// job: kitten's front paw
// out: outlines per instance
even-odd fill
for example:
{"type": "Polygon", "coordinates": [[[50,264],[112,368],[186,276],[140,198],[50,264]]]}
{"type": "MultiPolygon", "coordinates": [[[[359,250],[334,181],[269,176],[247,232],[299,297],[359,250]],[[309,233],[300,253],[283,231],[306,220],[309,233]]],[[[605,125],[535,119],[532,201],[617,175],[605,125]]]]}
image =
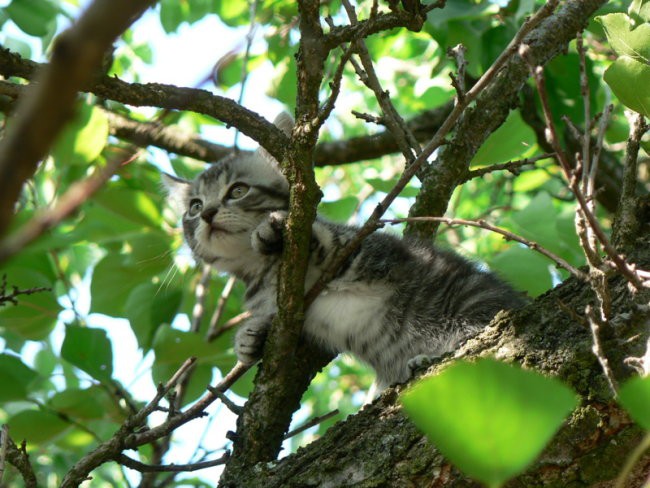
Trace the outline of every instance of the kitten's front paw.
{"type": "Polygon", "coordinates": [[[269,214],[257,227],[252,234],[251,242],[253,249],[262,254],[267,255],[280,253],[282,250],[283,232],[287,215],[287,211],[274,211],[269,214]]]}
{"type": "Polygon", "coordinates": [[[241,326],[238,330],[235,337],[235,352],[239,361],[245,364],[252,364],[261,358],[264,344],[266,338],[268,326],[260,324],[256,319],[252,318],[241,326]]]}

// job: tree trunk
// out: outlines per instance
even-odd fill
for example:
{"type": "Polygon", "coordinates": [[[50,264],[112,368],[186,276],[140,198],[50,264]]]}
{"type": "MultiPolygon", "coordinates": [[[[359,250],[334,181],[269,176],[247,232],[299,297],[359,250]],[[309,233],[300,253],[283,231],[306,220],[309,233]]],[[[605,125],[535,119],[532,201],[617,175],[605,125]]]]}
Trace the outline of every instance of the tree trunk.
{"type": "MultiPolygon", "coordinates": [[[[629,454],[641,439],[642,431],[615,402],[592,348],[591,332],[582,319],[585,306],[595,300],[589,285],[571,278],[519,311],[499,314],[481,334],[469,341],[453,357],[447,357],[429,369],[432,374],[458,357],[491,356],[557,377],[581,395],[581,403],[534,465],[525,473],[507,484],[512,487],[610,487],[629,454]]],[[[395,487],[460,487],[481,486],[462,475],[437,451],[403,414],[398,402],[398,394],[404,387],[400,386],[387,391],[371,405],[333,427],[320,439],[277,463],[259,463],[236,481],[236,486],[273,488],[300,487],[386,486],[395,487]]],[[[650,322],[648,309],[637,304],[648,303],[650,292],[632,294],[624,280],[617,276],[610,279],[614,324],[607,330],[601,330],[602,345],[618,380],[623,382],[633,371],[622,363],[626,357],[643,355],[650,322]]],[[[630,261],[646,268],[650,263],[650,236],[645,235],[630,254],[630,261]]],[[[637,465],[626,487],[640,487],[650,471],[650,455],[646,455],[637,465]]]]}

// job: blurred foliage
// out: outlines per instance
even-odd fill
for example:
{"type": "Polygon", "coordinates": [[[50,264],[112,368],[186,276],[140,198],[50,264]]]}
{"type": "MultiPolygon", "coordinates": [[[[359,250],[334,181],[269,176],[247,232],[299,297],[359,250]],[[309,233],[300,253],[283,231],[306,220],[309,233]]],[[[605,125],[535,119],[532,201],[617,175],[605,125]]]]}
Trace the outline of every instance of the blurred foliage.
{"type": "Polygon", "coordinates": [[[473,363],[459,361],[436,376],[423,379],[402,394],[401,399],[407,414],[447,458],[466,474],[492,488],[498,488],[511,478],[521,473],[539,454],[558,429],[566,417],[578,405],[578,396],[558,380],[487,358],[482,358],[473,363]]]}
{"type": "MultiPolygon", "coordinates": [[[[0,377],[4,378],[0,392],[0,423],[8,423],[17,442],[26,439],[44,486],[56,486],[68,468],[100,441],[108,438],[135,406],[152,398],[152,384],[166,381],[189,354],[200,360],[183,401],[193,401],[214,377],[224,374],[236,363],[232,346],[233,328],[207,343],[204,338],[228,277],[213,271],[200,320],[191,330],[201,272],[183,246],[177,218],[166,205],[159,184],[160,167],[190,178],[204,167],[204,163],[150,149],[126,166],[72,217],[49,232],[1,268],[10,286],[22,288],[47,287],[50,291],[21,296],[18,305],[0,306],[0,377]],[[130,376],[116,377],[117,366],[128,360],[130,376]],[[128,341],[136,343],[139,350],[126,352],[128,341]]],[[[445,9],[432,11],[421,33],[393,30],[367,40],[381,80],[401,115],[407,119],[443,104],[453,97],[448,74],[455,69],[445,50],[461,42],[467,47],[468,75],[479,77],[507,44],[527,15],[543,2],[536,0],[448,0],[445,9]]],[[[147,16],[157,21],[169,37],[216,16],[225,38],[244,38],[252,20],[258,24],[248,58],[241,42],[229,57],[208,60],[220,64],[214,85],[202,87],[237,98],[243,73],[270,72],[253,90],[266,94],[269,105],[293,109],[296,91],[297,3],[287,0],[264,0],[254,3],[211,0],[163,0],[147,16]]],[[[459,186],[449,205],[449,216],[472,219],[483,218],[547,247],[573,265],[584,264],[573,227],[574,205],[566,194],[558,169],[549,159],[517,175],[497,171],[459,186]]],[[[159,120],[208,137],[224,125],[199,114],[137,109],[91,96],[79,98],[76,114],[22,195],[14,225],[16,230],[39,211],[57,202],[71,185],[105,162],[107,150],[124,143],[109,135],[106,109],[140,120],[159,120]]],[[[611,99],[615,104],[612,123],[604,139],[607,149],[619,157],[628,128],[622,103],[638,109],[627,97],[630,76],[636,76],[626,64],[622,75],[616,71],[630,56],[617,40],[647,31],[647,2],[609,2],[600,23],[591,22],[585,35],[588,52],[587,74],[591,90],[592,116],[611,99]]],[[[386,156],[374,160],[317,169],[317,178],[325,193],[320,212],[335,221],[361,223],[397,179],[403,163],[400,157],[386,156]]],[[[488,265],[531,296],[541,294],[567,275],[544,257],[477,228],[442,227],[438,241],[488,265]]],[[[0,12],[1,45],[34,60],[43,61],[55,34],[81,13],[79,0],[11,0],[0,12]]],[[[319,375],[303,398],[302,420],[338,408],[342,414],[289,441],[292,449],[324,431],[333,422],[361,407],[372,380],[371,370],[345,355],[319,375]]],[[[381,130],[353,117],[352,110],[377,114],[378,104],[347,65],[342,82],[341,97],[322,134],[322,140],[339,140],[381,130]]],[[[573,48],[550,63],[545,70],[551,106],[558,125],[566,115],[577,125],[584,125],[577,56],[573,48]]],[[[503,126],[488,139],[472,162],[473,169],[542,153],[534,132],[515,109],[503,126]]],[[[141,81],[141,68],[163,59],[158,47],[136,24],[116,44],[111,74],[131,82],[141,81]]],[[[421,183],[414,179],[387,213],[387,217],[405,217],[421,183]]],[[[243,287],[237,284],[218,323],[222,325],[242,311],[243,287]]],[[[112,464],[95,471],[94,478],[123,487],[123,473],[112,464]]],[[[339,0],[322,1],[322,12],[341,24],[345,18],[339,0]]],[[[321,97],[324,101],[341,52],[333,52],[328,64],[321,97]]],[[[232,390],[243,398],[250,392],[253,372],[246,375],[232,390]]],[[[361,18],[368,15],[372,2],[364,1],[358,7],[361,18]]],[[[151,448],[138,451],[142,462],[151,461],[151,448]]],[[[198,44],[195,51],[209,57],[212,47],[198,44]]],[[[19,476],[11,469],[5,476],[10,485],[19,476]]],[[[230,144],[230,135],[214,142],[230,144]]],[[[3,125],[11,121],[0,113],[3,125]]]]}

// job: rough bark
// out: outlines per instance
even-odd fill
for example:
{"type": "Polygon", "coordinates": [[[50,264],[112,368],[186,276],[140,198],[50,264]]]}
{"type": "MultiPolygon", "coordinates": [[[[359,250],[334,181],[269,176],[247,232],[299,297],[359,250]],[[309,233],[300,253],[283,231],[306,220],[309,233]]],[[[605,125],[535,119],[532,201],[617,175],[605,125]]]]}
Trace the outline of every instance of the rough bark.
{"type": "MultiPolygon", "coordinates": [[[[591,351],[592,343],[589,329],[577,317],[582,316],[586,304],[593,302],[593,294],[588,285],[575,279],[570,279],[519,311],[499,314],[488,328],[461,348],[455,357],[491,356],[560,378],[581,395],[581,403],[536,463],[524,474],[508,483],[510,487],[610,487],[628,454],[640,440],[642,432],[613,400],[597,360],[591,351]]],[[[334,426],[320,439],[277,463],[258,464],[249,470],[248,475],[237,480],[238,487],[371,487],[380,486],[403,487],[431,486],[442,487],[469,487],[480,486],[460,474],[403,415],[397,400],[401,386],[388,391],[370,406],[334,426]]],[[[623,364],[623,358],[642,355],[650,322],[649,314],[636,307],[636,303],[647,303],[650,292],[633,295],[623,279],[614,276],[610,281],[616,327],[601,332],[603,345],[618,380],[623,381],[633,372],[623,364]]],[[[650,266],[650,238],[647,234],[637,242],[631,259],[641,266],[650,266]]],[[[650,453],[636,467],[630,487],[641,486],[650,468],[650,453]]],[[[430,369],[433,374],[455,358],[447,357],[430,369]]]]}

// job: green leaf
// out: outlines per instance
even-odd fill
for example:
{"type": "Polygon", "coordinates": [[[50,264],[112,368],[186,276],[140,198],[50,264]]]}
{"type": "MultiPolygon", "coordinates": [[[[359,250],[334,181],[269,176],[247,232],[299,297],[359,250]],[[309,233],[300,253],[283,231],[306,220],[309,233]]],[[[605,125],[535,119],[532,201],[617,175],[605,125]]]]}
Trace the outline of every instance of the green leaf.
{"type": "Polygon", "coordinates": [[[12,438],[19,444],[23,440],[27,441],[28,448],[50,441],[63,432],[70,425],[52,413],[38,410],[24,410],[11,417],[8,422],[12,438]]]}
{"type": "MultiPolygon", "coordinates": [[[[17,305],[6,303],[0,310],[0,329],[4,328],[25,339],[34,340],[42,340],[51,332],[62,308],[58,302],[55,293],[51,290],[46,290],[27,295],[20,295],[16,298],[18,303],[17,305]]],[[[0,276],[6,275],[8,288],[11,289],[15,286],[22,290],[37,288],[53,288],[56,279],[52,272],[48,257],[45,253],[28,253],[17,256],[0,272],[0,276]]]]}
{"type": "MultiPolygon", "coordinates": [[[[205,393],[207,387],[211,382],[213,374],[213,367],[209,365],[199,365],[195,367],[185,390],[185,395],[183,398],[183,406],[195,400],[205,393]]],[[[182,363],[174,364],[161,364],[157,362],[152,368],[152,378],[155,384],[166,383],[174,374],[178,369],[182,363]]]]}
{"type": "Polygon", "coordinates": [[[216,2],[216,11],[222,22],[230,26],[236,26],[246,24],[248,21],[248,17],[249,7],[247,2],[225,1],[221,0],[216,2]]]}
{"type": "Polygon", "coordinates": [[[144,225],[148,227],[159,227],[162,220],[161,212],[154,200],[144,191],[110,185],[101,190],[94,198],[94,201],[120,216],[133,222],[144,225]]]}
{"type": "Polygon", "coordinates": [[[100,381],[106,381],[110,380],[113,370],[113,358],[111,342],[108,338],[106,331],[102,329],[71,325],[66,327],[66,333],[61,350],[61,357],[67,361],[100,381]]]}
{"type": "Polygon", "coordinates": [[[86,104],[80,104],[74,118],[64,129],[58,138],[53,150],[53,154],[56,160],[65,165],[75,164],[80,165],[88,165],[99,157],[107,142],[109,133],[108,119],[102,110],[92,105],[86,104]]]}
{"type": "Polygon", "coordinates": [[[619,392],[619,401],[637,423],[646,430],[650,431],[650,376],[645,377],[635,377],[626,382],[621,388],[619,392]]]}
{"type": "Polygon", "coordinates": [[[639,62],[632,58],[627,56],[621,56],[605,71],[604,78],[613,91],[623,104],[645,116],[650,118],[650,90],[642,88],[650,86],[650,65],[639,62]]]}
{"type": "Polygon", "coordinates": [[[97,392],[95,388],[85,389],[68,389],[57,393],[48,402],[51,408],[60,413],[79,419],[95,419],[102,418],[104,412],[103,407],[97,397],[97,392]]]}
{"type": "Polygon", "coordinates": [[[549,268],[554,265],[550,260],[537,252],[524,247],[517,246],[513,246],[503,252],[498,254],[489,260],[489,267],[518,290],[526,291],[530,296],[534,297],[540,295],[552,287],[552,278],[549,268]],[[524,267],[521,263],[525,263],[524,267]]]}
{"type": "Polygon", "coordinates": [[[635,28],[630,17],[624,13],[613,13],[606,15],[597,17],[596,20],[602,24],[608,39],[612,47],[619,56],[627,56],[641,63],[650,64],[650,23],[643,23],[635,28]]]}
{"type": "Polygon", "coordinates": [[[2,378],[2,386],[0,389],[0,403],[5,402],[19,400],[25,400],[29,391],[30,384],[40,376],[37,373],[22,362],[18,357],[7,354],[0,354],[0,378],[2,378]]]}
{"type": "Polygon", "coordinates": [[[171,264],[170,246],[168,242],[168,236],[159,232],[141,232],[140,234],[130,237],[125,243],[131,250],[130,254],[108,254],[95,266],[91,283],[91,311],[117,317],[124,317],[124,307],[131,292],[138,285],[149,282],[151,278],[160,273],[166,271],[171,264]]]}
{"type": "Polygon", "coordinates": [[[325,202],[321,202],[319,206],[319,213],[333,221],[343,223],[347,222],[354,213],[360,203],[357,198],[353,196],[348,196],[335,201],[325,202]]]}
{"type": "MultiPolygon", "coordinates": [[[[379,178],[367,178],[366,181],[369,184],[376,190],[385,193],[389,193],[393,188],[397,182],[398,179],[396,178],[390,180],[386,180],[379,178]]],[[[408,185],[400,192],[399,196],[408,198],[417,196],[419,189],[408,185]]]]}
{"type": "Polygon", "coordinates": [[[285,61],[275,66],[275,76],[267,93],[268,96],[275,98],[287,106],[294,106],[296,102],[297,90],[297,72],[295,60],[292,56],[285,61]]]}
{"type": "Polygon", "coordinates": [[[522,472],[539,454],[558,429],[565,418],[577,405],[576,395],[568,388],[556,380],[490,359],[480,359],[476,363],[458,362],[434,377],[424,379],[402,394],[401,400],[408,415],[446,457],[468,475],[492,487],[500,486],[510,478],[522,472]]]}
{"type": "Polygon", "coordinates": [[[224,354],[215,344],[206,342],[204,338],[196,333],[180,331],[166,324],[160,326],[154,338],[153,347],[158,364],[170,364],[179,365],[189,358],[194,357],[198,358],[199,362],[214,361],[224,354]]]}
{"type": "Polygon", "coordinates": [[[140,347],[147,350],[151,347],[154,335],[160,325],[165,323],[170,324],[179,308],[182,300],[182,290],[170,288],[163,284],[143,283],[134,288],[127,299],[125,307],[125,315],[129,320],[140,347]]]}
{"type": "Polygon", "coordinates": [[[114,254],[108,254],[94,267],[91,284],[91,312],[103,314],[120,318],[123,314],[123,308],[132,290],[138,285],[145,281],[143,277],[138,275],[136,269],[126,263],[125,256],[114,254]]]}
{"type": "Polygon", "coordinates": [[[650,22],[650,1],[646,0],[633,0],[630,5],[628,9],[628,13],[635,22],[639,24],[645,22],[650,22]]]}
{"type": "Polygon", "coordinates": [[[527,206],[521,210],[512,214],[512,222],[515,233],[538,243],[548,249],[565,258],[570,258],[566,254],[566,249],[560,238],[557,223],[559,216],[559,211],[554,207],[552,197],[546,192],[541,192],[534,196],[527,206]]]}
{"type": "Polygon", "coordinates": [[[161,4],[160,18],[161,24],[165,32],[168,34],[176,31],[182,22],[187,21],[187,17],[189,13],[189,4],[186,2],[180,2],[177,0],[163,0],[159,3],[161,4]]]}
{"type": "Polygon", "coordinates": [[[58,7],[49,0],[13,0],[4,10],[11,19],[21,30],[30,35],[37,37],[41,37],[46,36],[55,25],[58,7]]]}
{"type": "Polygon", "coordinates": [[[524,123],[518,111],[514,111],[509,114],[506,120],[497,130],[493,132],[479,149],[472,160],[471,165],[488,165],[507,162],[511,160],[522,159],[534,152],[536,145],[536,138],[535,134],[529,126],[524,123]]]}

